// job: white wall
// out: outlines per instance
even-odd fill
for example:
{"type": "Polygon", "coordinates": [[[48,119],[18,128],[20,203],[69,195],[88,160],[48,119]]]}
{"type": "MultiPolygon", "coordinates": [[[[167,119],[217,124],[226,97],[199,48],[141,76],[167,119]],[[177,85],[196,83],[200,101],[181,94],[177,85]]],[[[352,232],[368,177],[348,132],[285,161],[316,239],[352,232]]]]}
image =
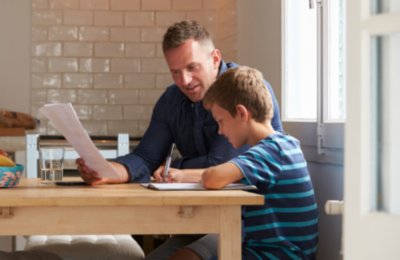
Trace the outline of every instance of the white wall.
{"type": "Polygon", "coordinates": [[[31,22],[31,1],[21,0],[1,0],[0,3],[0,88],[0,108],[16,111],[29,113],[30,104],[30,47],[31,42],[30,38],[31,22]]]}
{"type": "MultiPolygon", "coordinates": [[[[238,23],[239,33],[238,52],[238,62],[243,65],[248,65],[257,68],[262,71],[265,77],[271,84],[274,90],[279,103],[281,104],[281,69],[282,65],[281,56],[282,49],[281,34],[282,29],[281,14],[281,0],[238,0],[238,14],[239,18],[238,23]]],[[[327,216],[324,211],[324,205],[327,199],[337,199],[341,200],[343,197],[343,166],[317,163],[308,161],[310,174],[312,178],[319,207],[320,219],[320,240],[317,258],[323,260],[338,260],[341,242],[341,216],[327,216]]],[[[316,138],[316,136],[306,136],[311,139],[316,138]]],[[[296,132],[291,134],[296,136],[296,132]]],[[[306,148],[310,151],[310,146],[306,148]]]]}

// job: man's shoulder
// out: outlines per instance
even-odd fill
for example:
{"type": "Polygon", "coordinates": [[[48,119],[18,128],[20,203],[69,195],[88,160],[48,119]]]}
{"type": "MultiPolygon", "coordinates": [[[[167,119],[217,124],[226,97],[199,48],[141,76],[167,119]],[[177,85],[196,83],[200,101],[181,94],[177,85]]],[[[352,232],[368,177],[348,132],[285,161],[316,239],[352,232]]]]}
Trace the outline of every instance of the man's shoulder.
{"type": "Polygon", "coordinates": [[[186,98],[184,94],[181,92],[176,84],[172,84],[167,87],[162,95],[161,94],[160,100],[167,102],[172,102],[184,99],[186,98]]]}

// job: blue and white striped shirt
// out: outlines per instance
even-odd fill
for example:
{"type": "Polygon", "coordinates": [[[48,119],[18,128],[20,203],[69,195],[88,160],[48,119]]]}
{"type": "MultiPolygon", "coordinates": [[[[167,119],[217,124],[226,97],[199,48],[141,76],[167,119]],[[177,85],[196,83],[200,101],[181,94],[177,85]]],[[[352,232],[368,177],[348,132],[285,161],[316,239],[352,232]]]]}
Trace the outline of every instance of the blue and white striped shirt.
{"type": "Polygon", "coordinates": [[[244,176],[242,183],[257,185],[258,191],[254,191],[264,196],[265,204],[261,206],[244,206],[242,212],[243,216],[243,259],[314,259],[317,248],[318,238],[318,212],[312,184],[304,157],[297,139],[288,135],[277,132],[264,139],[244,153],[229,161],[239,167],[244,176]]]}

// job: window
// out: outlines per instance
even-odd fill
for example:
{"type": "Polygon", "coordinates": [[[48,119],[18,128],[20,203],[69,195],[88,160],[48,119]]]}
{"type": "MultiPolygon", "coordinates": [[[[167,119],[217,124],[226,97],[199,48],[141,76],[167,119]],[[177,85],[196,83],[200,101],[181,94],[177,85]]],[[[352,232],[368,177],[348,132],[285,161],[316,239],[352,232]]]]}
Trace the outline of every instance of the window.
{"type": "Polygon", "coordinates": [[[283,40],[284,44],[283,81],[283,93],[282,112],[286,130],[301,140],[303,144],[318,146],[318,154],[324,154],[330,149],[343,149],[343,124],[346,118],[345,93],[345,0],[285,0],[283,9],[284,29],[283,40]],[[314,132],[315,142],[309,142],[310,130],[299,131],[299,125],[306,125],[308,129],[312,128],[314,132]],[[303,131],[308,137],[301,138],[303,131]]]}

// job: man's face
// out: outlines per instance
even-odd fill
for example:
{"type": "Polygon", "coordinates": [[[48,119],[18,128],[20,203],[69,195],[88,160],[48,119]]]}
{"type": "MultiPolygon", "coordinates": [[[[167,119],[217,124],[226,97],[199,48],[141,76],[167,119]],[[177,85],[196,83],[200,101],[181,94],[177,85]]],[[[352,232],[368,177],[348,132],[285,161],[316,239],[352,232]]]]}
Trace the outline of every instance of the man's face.
{"type": "Polygon", "coordinates": [[[198,102],[202,100],[206,92],[212,83],[216,80],[221,59],[220,51],[216,50],[210,51],[196,41],[189,39],[180,46],[176,48],[165,51],[165,58],[171,72],[173,79],[182,92],[193,102],[198,102]]]}
{"type": "Polygon", "coordinates": [[[213,104],[211,108],[212,115],[218,124],[218,133],[225,136],[232,145],[233,147],[238,148],[246,144],[247,142],[246,131],[244,122],[238,113],[233,117],[228,111],[221,107],[217,104],[213,104]]]}

